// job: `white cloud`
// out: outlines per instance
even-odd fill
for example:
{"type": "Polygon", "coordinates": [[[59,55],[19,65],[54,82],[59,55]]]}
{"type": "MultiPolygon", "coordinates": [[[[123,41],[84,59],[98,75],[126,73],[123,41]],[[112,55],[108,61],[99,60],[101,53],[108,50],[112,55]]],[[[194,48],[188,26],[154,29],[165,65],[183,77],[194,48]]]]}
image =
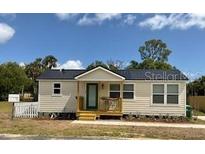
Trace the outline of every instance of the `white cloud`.
{"type": "Polygon", "coordinates": [[[20,62],[19,65],[19,66],[24,67],[25,67],[25,63],[24,62],[20,62]]]}
{"type": "Polygon", "coordinates": [[[13,37],[15,33],[15,30],[11,27],[8,25],[4,23],[0,23],[0,44],[3,43],[5,43],[13,37]]]}
{"type": "Polygon", "coordinates": [[[74,13],[59,13],[55,14],[59,19],[63,21],[64,20],[69,20],[74,18],[78,16],[80,14],[74,13]]]}
{"type": "Polygon", "coordinates": [[[171,29],[177,29],[184,30],[192,27],[196,27],[201,29],[205,29],[205,14],[168,14],[170,15],[164,14],[157,14],[152,17],[148,18],[143,21],[142,20],[139,24],[139,26],[144,27],[150,28],[152,30],[159,30],[163,28],[167,27],[171,29]]]}
{"type": "Polygon", "coordinates": [[[92,17],[90,14],[86,14],[81,18],[78,20],[78,25],[94,25],[98,24],[99,25],[106,21],[109,21],[114,19],[118,20],[116,19],[121,19],[121,17],[122,17],[120,13],[98,13],[93,15],[92,13],[92,17]]]}
{"type": "Polygon", "coordinates": [[[83,69],[84,68],[81,61],[79,60],[70,60],[66,61],[64,64],[60,64],[58,63],[56,68],[53,69],[83,69]]]}
{"type": "Polygon", "coordinates": [[[105,22],[115,20],[120,22],[124,24],[131,25],[135,23],[136,18],[136,14],[130,14],[112,13],[95,13],[97,14],[89,13],[85,14],[77,13],[56,13],[58,14],[54,14],[57,16],[59,20],[64,21],[69,21],[74,20],[76,23],[77,24],[81,26],[96,25],[100,25],[105,22]]]}
{"type": "Polygon", "coordinates": [[[131,14],[128,14],[123,21],[124,24],[130,25],[134,24],[135,20],[136,20],[136,16],[131,14]]]}

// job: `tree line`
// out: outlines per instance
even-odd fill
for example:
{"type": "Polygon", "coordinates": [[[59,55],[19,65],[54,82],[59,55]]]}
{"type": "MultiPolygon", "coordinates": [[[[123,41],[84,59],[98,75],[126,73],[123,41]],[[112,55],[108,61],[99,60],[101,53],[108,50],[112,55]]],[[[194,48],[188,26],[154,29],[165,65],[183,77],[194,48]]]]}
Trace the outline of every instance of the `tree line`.
{"type": "Polygon", "coordinates": [[[43,58],[38,58],[36,59],[32,62],[24,66],[20,66],[18,63],[14,62],[10,62],[4,63],[0,65],[0,100],[7,100],[9,94],[15,93],[22,94],[25,92],[30,92],[33,96],[34,100],[37,100],[38,92],[38,83],[36,82],[36,78],[43,72],[48,69],[51,69],[52,67],[56,67],[57,60],[54,56],[50,55],[42,59],[43,58]]]}
{"type": "Polygon", "coordinates": [[[97,60],[89,65],[88,66],[87,68],[88,70],[94,68],[98,66],[101,66],[105,68],[109,69],[113,71],[120,69],[158,69],[167,70],[176,69],[176,67],[168,63],[168,58],[169,56],[172,52],[162,40],[153,39],[147,41],[141,46],[139,47],[138,51],[141,57],[141,62],[137,62],[136,60],[131,60],[128,65],[124,67],[123,62],[124,61],[116,60],[117,61],[110,60],[105,63],[101,61],[97,60]]]}
{"type": "Polygon", "coordinates": [[[205,96],[205,76],[203,76],[199,77],[200,78],[194,80],[194,81],[188,83],[187,86],[187,94],[190,96],[205,96]]]}
{"type": "MultiPolygon", "coordinates": [[[[24,66],[20,66],[15,62],[10,62],[4,63],[0,65],[0,100],[6,100],[9,93],[19,93],[23,94],[24,92],[28,92],[32,94],[35,100],[37,100],[38,94],[38,84],[35,79],[43,72],[48,69],[56,68],[57,64],[57,58],[51,55],[49,55],[43,58],[37,58],[32,62],[24,66]]],[[[124,62],[120,60],[108,60],[105,64],[103,61],[97,60],[88,65],[86,69],[89,70],[94,68],[98,66],[101,66],[107,69],[114,71],[121,69],[154,69],[171,70],[177,68],[168,63],[168,58],[172,52],[162,40],[153,39],[147,41],[141,46],[139,47],[138,52],[141,57],[141,62],[137,62],[136,60],[131,60],[127,66],[124,66],[124,62]]],[[[191,88],[195,87],[195,89],[198,89],[197,93],[205,95],[205,87],[204,80],[205,82],[205,77],[203,77],[203,85],[201,80],[188,84],[188,92],[192,93],[191,92],[191,88]]]]}

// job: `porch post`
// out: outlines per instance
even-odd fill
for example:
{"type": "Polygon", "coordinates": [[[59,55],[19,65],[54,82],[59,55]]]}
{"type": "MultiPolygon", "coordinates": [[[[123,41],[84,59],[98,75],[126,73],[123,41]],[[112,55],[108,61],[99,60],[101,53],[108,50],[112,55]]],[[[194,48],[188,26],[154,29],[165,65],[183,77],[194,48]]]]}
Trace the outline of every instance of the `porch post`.
{"type": "Polygon", "coordinates": [[[79,90],[79,81],[77,81],[77,113],[79,110],[79,105],[80,101],[79,90]]]}
{"type": "Polygon", "coordinates": [[[123,81],[121,81],[120,84],[120,98],[124,97],[123,96],[123,81]]]}
{"type": "Polygon", "coordinates": [[[120,112],[122,112],[122,105],[123,91],[123,81],[121,81],[120,84],[120,99],[119,100],[120,112]]]}

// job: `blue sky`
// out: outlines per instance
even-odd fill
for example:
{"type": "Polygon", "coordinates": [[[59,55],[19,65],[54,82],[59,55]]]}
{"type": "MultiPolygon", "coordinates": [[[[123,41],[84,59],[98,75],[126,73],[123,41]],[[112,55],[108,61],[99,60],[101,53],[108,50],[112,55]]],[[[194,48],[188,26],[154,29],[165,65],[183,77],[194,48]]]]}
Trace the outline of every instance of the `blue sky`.
{"type": "Polygon", "coordinates": [[[170,63],[190,75],[205,74],[205,19],[205,15],[201,14],[0,14],[0,64],[9,61],[15,61],[19,63],[28,63],[39,57],[43,57],[51,54],[57,57],[60,67],[71,68],[81,68],[85,67],[96,59],[106,61],[111,59],[114,60],[121,60],[127,63],[132,59],[140,61],[140,55],[138,51],[139,46],[143,44],[147,40],[155,38],[160,39],[167,43],[168,47],[173,51],[169,58],[169,63],[170,63]]]}

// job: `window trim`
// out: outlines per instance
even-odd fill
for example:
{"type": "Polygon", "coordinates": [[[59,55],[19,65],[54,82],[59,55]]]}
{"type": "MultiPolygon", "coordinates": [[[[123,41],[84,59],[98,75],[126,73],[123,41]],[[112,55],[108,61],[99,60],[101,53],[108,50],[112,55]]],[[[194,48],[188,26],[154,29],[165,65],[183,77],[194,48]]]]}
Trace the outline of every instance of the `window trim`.
{"type": "Polygon", "coordinates": [[[165,88],[166,90],[166,85],[161,83],[154,83],[153,85],[152,83],[152,88],[151,95],[152,99],[151,100],[152,105],[153,105],[156,106],[154,105],[159,106],[164,105],[166,101],[165,98],[166,93],[165,88]],[[153,96],[154,94],[158,95],[162,95],[162,93],[154,93],[153,90],[153,86],[155,85],[163,85],[164,87],[164,93],[163,94],[164,98],[164,102],[162,104],[158,103],[153,103],[153,96]]]}
{"type": "Polygon", "coordinates": [[[151,89],[150,87],[151,91],[151,103],[150,101],[151,106],[159,106],[172,107],[176,107],[180,106],[180,83],[159,83],[155,82],[157,83],[151,83],[151,89]],[[178,85],[178,104],[167,104],[167,85],[178,85]],[[162,104],[154,104],[153,101],[153,85],[160,85],[160,84],[164,85],[164,103],[162,104]]]}
{"type": "Polygon", "coordinates": [[[167,90],[166,97],[166,101],[167,105],[178,105],[179,103],[179,93],[180,89],[179,88],[179,84],[171,84],[167,83],[167,87],[169,85],[177,85],[178,87],[178,92],[176,93],[168,93],[168,92],[167,90]],[[178,103],[176,104],[171,104],[167,102],[167,99],[168,95],[177,95],[178,97],[178,103]]]}
{"type": "Polygon", "coordinates": [[[108,95],[110,98],[110,92],[119,92],[120,94],[120,98],[121,96],[121,87],[120,83],[109,83],[109,86],[108,95]],[[119,91],[115,90],[111,91],[110,86],[112,85],[116,85],[114,84],[119,85],[120,85],[120,87],[119,91]]]}
{"type": "Polygon", "coordinates": [[[123,83],[122,86],[123,86],[122,89],[122,99],[125,100],[130,101],[131,100],[135,100],[136,96],[135,98],[135,83],[123,83]],[[123,98],[123,93],[126,92],[133,92],[133,98],[123,98]],[[133,85],[133,91],[124,91],[124,85],[127,85],[125,84],[130,85],[130,84],[133,85]]]}
{"type": "Polygon", "coordinates": [[[53,82],[52,85],[52,96],[62,96],[62,83],[60,82],[53,82]],[[56,94],[54,93],[54,89],[60,89],[60,94],[56,94]],[[60,84],[60,88],[54,88],[55,83],[56,84],[60,84]]]}

